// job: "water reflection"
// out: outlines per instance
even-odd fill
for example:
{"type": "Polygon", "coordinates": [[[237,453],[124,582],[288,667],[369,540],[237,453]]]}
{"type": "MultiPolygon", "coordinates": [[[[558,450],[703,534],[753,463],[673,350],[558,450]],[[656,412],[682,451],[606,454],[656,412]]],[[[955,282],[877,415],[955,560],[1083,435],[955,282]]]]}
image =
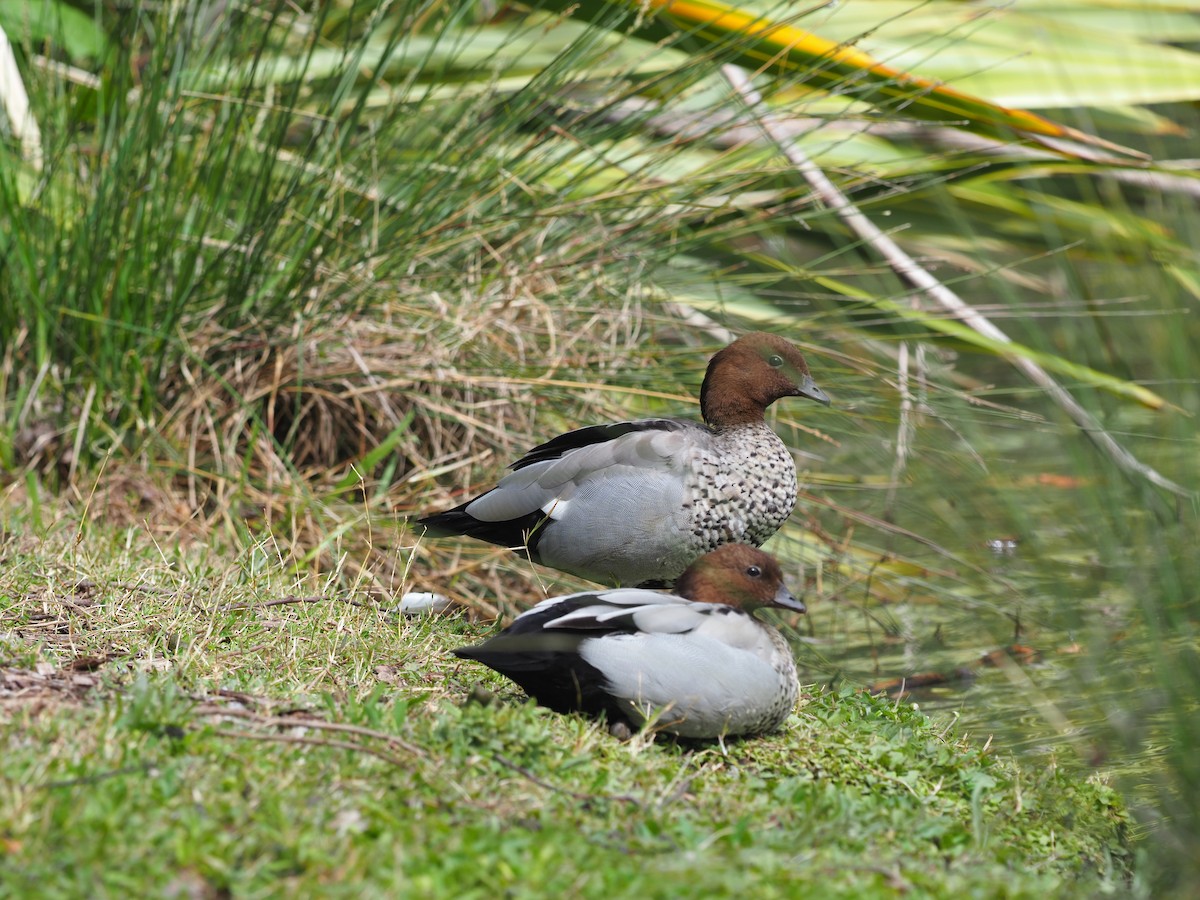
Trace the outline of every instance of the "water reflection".
{"type": "MultiPolygon", "coordinates": [[[[1073,438],[1046,432],[1043,448],[1028,439],[1022,448],[1023,466],[1012,465],[1006,478],[941,466],[944,455],[915,465],[894,521],[925,539],[921,544],[856,529],[854,542],[878,551],[873,571],[869,554],[837,558],[837,568],[815,579],[811,536],[794,557],[809,560],[805,575],[825,588],[818,596],[808,595],[809,615],[793,632],[803,678],[812,683],[872,687],[909,703],[975,740],[1026,757],[1030,763],[1067,764],[1115,778],[1134,807],[1158,805],[1170,789],[1169,749],[1181,712],[1161,684],[1162,655],[1200,644],[1159,622],[1173,602],[1195,612],[1196,599],[1171,601],[1156,564],[1195,566],[1196,535],[1189,524],[1166,525],[1148,508],[1113,503],[1129,486],[1105,481],[1102,465],[1091,468],[1074,459],[1051,464],[1049,449],[1073,438]],[[1084,474],[1039,476],[1038,468],[1084,474]],[[1148,544],[1161,549],[1157,560],[1145,551],[1148,544]]],[[[877,494],[859,491],[838,501],[885,518],[877,494]]],[[[833,533],[832,516],[821,528],[833,533]]]]}

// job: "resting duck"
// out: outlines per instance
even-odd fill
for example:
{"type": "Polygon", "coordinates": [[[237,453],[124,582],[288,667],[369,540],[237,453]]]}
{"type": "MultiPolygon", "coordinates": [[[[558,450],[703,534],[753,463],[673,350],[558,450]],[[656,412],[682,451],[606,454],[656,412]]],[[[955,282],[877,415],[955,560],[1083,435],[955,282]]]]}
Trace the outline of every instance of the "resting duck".
{"type": "Polygon", "coordinates": [[[564,434],[530,450],[494,488],[456,508],[419,519],[433,536],[466,535],[518,550],[536,562],[606,585],[669,585],[698,557],[724,544],[742,542],[758,546],[779,529],[794,508],[797,486],[795,464],[786,446],[764,421],[765,409],[779,398],[799,395],[829,406],[830,400],[814,382],[801,351],[780,336],[758,332],[741,337],[712,357],[701,388],[700,403],[704,424],[684,419],[655,418],[586,427],[564,434]]]}
{"type": "Polygon", "coordinates": [[[517,617],[503,632],[476,646],[456,649],[454,654],[483,663],[516,683],[540,704],[558,712],[579,711],[636,727],[652,720],[653,728],[687,738],[711,738],[762,733],[776,729],[789,716],[797,697],[796,671],[791,650],[781,633],[753,617],[752,611],[769,605],[805,613],[806,607],[786,589],[776,559],[745,544],[728,544],[698,559],[679,578],[674,595],[634,587],[581,593],[546,600],[517,617]]]}

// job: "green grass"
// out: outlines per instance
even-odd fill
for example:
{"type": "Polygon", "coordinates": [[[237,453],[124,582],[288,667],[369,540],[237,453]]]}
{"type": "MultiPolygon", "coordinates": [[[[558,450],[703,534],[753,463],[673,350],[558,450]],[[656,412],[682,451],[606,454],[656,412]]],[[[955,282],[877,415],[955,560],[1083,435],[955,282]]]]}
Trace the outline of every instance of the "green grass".
{"type": "Polygon", "coordinates": [[[448,650],[487,631],[463,615],[400,621],[367,591],[327,591],[293,575],[260,544],[240,554],[209,548],[165,555],[138,533],[85,529],[81,542],[67,522],[40,536],[17,525],[6,540],[0,586],[0,734],[6,749],[0,761],[0,894],[11,896],[197,895],[498,896],[872,896],[907,891],[1015,896],[1128,888],[1131,860],[1122,805],[1110,787],[1055,764],[1023,766],[907,706],[860,693],[813,690],[778,735],[733,743],[689,746],[639,736],[623,745],[592,721],[537,709],[497,675],[454,658],[448,650]],[[497,693],[490,705],[464,701],[478,682],[497,693]]]}

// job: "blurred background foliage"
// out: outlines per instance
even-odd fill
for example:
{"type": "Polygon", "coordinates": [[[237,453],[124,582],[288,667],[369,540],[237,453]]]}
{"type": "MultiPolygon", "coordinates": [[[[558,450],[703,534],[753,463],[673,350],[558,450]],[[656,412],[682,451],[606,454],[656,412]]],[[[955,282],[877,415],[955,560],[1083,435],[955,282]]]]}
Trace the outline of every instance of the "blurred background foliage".
{"type": "Polygon", "coordinates": [[[779,404],[776,423],[807,472],[794,522],[769,545],[808,588],[811,614],[794,634],[807,679],[904,691],[923,679],[931,686],[911,699],[974,732],[1115,776],[1140,816],[1157,888],[1185,891],[1200,859],[1200,714],[1195,496],[1200,217],[1194,144],[1200,83],[1196,0],[1023,0],[1015,5],[859,0],[808,7],[677,2],[483,3],[163,4],[1,0],[0,97],[0,456],[9,498],[35,513],[50,490],[83,515],[141,527],[172,541],[238,541],[268,530],[299,572],[326,573],[337,556],[344,578],[389,595],[408,583],[451,590],[487,610],[511,608],[566,584],[490,548],[418,542],[406,519],[489,481],[525,447],[580,423],[645,413],[690,415],[705,362],[730,333],[768,327],[797,341],[835,405],[828,411],[779,404]],[[804,173],[806,163],[944,286],[1013,341],[983,338],[890,265],[878,242],[852,228],[804,173]],[[1016,366],[1032,360],[1066,388],[1088,416],[1084,425],[1016,366]],[[1123,468],[1091,440],[1101,429],[1140,462],[1123,468]],[[731,81],[724,64],[744,66],[762,102],[731,81]],[[1153,486],[1151,469],[1180,489],[1153,486]]]}

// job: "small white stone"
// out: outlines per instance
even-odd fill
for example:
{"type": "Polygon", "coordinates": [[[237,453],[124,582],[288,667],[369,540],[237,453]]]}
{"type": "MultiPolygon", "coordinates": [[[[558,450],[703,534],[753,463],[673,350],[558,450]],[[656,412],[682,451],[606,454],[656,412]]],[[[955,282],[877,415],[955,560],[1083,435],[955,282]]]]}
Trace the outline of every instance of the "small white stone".
{"type": "Polygon", "coordinates": [[[438,614],[446,612],[453,608],[454,604],[449,598],[442,594],[431,592],[407,592],[401,597],[398,609],[401,615],[412,617],[438,614]]]}

